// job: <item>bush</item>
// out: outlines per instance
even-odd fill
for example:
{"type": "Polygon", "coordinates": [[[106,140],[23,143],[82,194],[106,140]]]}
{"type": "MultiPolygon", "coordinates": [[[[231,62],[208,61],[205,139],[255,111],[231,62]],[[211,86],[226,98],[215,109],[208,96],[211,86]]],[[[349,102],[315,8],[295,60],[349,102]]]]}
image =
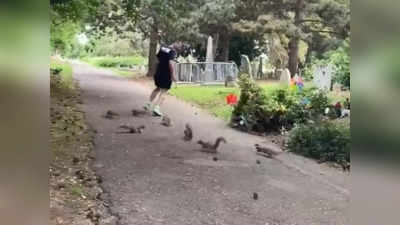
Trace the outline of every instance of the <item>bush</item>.
{"type": "Polygon", "coordinates": [[[350,161],[350,145],[351,139],[350,134],[350,130],[348,126],[340,125],[327,121],[321,121],[315,124],[302,124],[297,126],[291,130],[288,145],[288,149],[293,152],[309,157],[320,160],[322,162],[329,161],[336,162],[343,165],[350,161]]]}
{"type": "Polygon", "coordinates": [[[268,97],[261,88],[246,74],[242,74],[239,79],[239,84],[241,92],[239,101],[233,112],[231,121],[233,126],[238,127],[246,131],[265,132],[278,131],[283,127],[287,129],[291,129],[295,123],[304,123],[308,120],[316,118],[321,116],[328,105],[328,98],[324,92],[321,92],[315,89],[311,89],[300,93],[296,90],[291,90],[288,88],[283,88],[272,91],[268,97]]]}

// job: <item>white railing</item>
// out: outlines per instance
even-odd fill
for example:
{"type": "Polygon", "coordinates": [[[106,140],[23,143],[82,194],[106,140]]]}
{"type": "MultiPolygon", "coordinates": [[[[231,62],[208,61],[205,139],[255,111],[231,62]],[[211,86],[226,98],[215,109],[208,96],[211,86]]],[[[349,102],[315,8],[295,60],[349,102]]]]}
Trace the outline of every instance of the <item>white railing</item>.
{"type": "Polygon", "coordinates": [[[232,76],[233,80],[237,78],[239,72],[236,63],[216,62],[197,62],[195,63],[176,63],[175,66],[176,77],[180,83],[221,83],[225,82],[225,81],[228,76],[232,76]]]}

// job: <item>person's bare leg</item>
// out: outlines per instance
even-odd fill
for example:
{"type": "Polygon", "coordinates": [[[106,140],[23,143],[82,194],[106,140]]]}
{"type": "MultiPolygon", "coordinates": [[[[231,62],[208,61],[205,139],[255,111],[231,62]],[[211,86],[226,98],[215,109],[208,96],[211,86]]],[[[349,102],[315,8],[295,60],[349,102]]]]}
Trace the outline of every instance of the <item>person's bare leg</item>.
{"type": "Polygon", "coordinates": [[[163,115],[160,109],[160,106],[163,102],[165,98],[165,94],[166,94],[168,90],[166,89],[161,89],[157,99],[155,102],[153,110],[153,114],[154,113],[159,116],[162,116],[163,115]]]}
{"type": "Polygon", "coordinates": [[[157,100],[155,101],[155,105],[160,106],[161,106],[164,101],[165,97],[165,93],[166,94],[168,90],[166,89],[160,89],[160,94],[158,96],[157,100]]]}
{"type": "Polygon", "coordinates": [[[156,97],[157,97],[157,95],[161,90],[161,89],[157,87],[156,90],[155,88],[151,94],[150,98],[150,102],[153,102],[156,97]]]}
{"type": "Polygon", "coordinates": [[[159,94],[161,89],[157,87],[157,88],[154,89],[150,96],[149,102],[145,104],[144,109],[147,110],[152,111],[154,106],[153,102],[156,98],[158,94],[159,94]]]}

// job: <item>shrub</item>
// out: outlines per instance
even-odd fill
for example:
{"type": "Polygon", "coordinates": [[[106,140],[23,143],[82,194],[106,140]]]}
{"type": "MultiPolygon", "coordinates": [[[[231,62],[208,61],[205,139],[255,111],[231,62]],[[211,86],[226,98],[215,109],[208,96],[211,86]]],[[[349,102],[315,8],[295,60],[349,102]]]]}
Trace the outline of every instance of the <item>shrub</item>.
{"type": "Polygon", "coordinates": [[[288,88],[283,88],[272,91],[267,97],[262,88],[261,89],[248,75],[244,74],[239,77],[239,84],[241,92],[239,101],[233,112],[231,121],[233,126],[238,127],[246,131],[265,132],[274,131],[278,131],[283,127],[287,129],[291,129],[295,123],[304,123],[308,120],[323,114],[328,104],[328,98],[325,93],[314,89],[306,91],[301,93],[295,90],[291,90],[288,88]],[[304,103],[305,98],[309,100],[309,104],[304,103]]]}
{"type": "Polygon", "coordinates": [[[344,125],[340,125],[329,121],[321,121],[314,124],[302,124],[298,125],[293,129],[291,130],[288,145],[288,149],[293,152],[309,157],[320,160],[321,162],[330,161],[344,164],[350,161],[350,144],[351,140],[349,127],[344,125]]]}

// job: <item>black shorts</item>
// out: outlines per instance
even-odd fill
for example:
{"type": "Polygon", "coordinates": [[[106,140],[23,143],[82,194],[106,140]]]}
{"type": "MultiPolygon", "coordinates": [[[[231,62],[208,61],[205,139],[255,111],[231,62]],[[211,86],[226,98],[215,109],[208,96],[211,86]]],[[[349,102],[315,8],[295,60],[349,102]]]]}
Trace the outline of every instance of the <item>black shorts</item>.
{"type": "Polygon", "coordinates": [[[170,76],[166,75],[162,76],[155,76],[154,79],[156,87],[164,89],[168,89],[168,90],[170,89],[172,84],[172,79],[171,81],[170,76]]]}

